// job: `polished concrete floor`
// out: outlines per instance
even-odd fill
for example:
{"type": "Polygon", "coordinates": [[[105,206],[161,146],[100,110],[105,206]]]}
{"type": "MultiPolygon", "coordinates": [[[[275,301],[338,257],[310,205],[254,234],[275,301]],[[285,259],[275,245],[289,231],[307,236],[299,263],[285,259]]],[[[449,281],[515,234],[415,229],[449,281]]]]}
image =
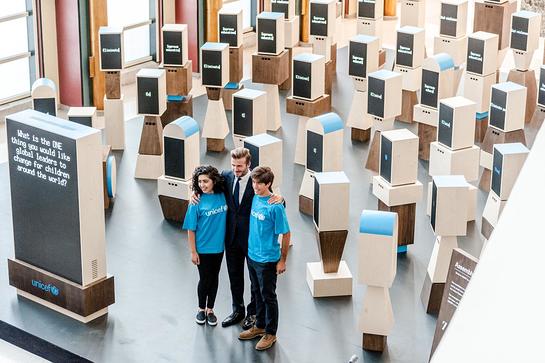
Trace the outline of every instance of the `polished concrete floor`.
{"type": "MultiPolygon", "coordinates": [[[[397,275],[390,292],[395,316],[395,326],[388,339],[388,349],[382,354],[367,353],[361,349],[361,334],[356,327],[365,287],[354,281],[352,297],[313,299],[305,281],[306,263],[319,260],[312,219],[298,212],[297,197],[304,169],[293,162],[296,134],[297,118],[282,111],[283,128],[274,134],[284,140],[284,172],[281,191],[287,202],[287,211],[294,243],[289,255],[286,274],[280,277],[278,287],[280,318],[277,344],[267,352],[254,351],[254,342],[238,342],[239,328],[203,327],[195,324],[197,270],[189,260],[186,235],[179,227],[164,220],[157,199],[155,182],[134,179],[133,175],[142,119],[137,117],[127,123],[127,146],[125,151],[116,154],[118,161],[118,194],[115,204],[106,216],[108,270],[116,278],[116,303],[112,305],[107,316],[85,325],[17,296],[14,289],[8,285],[6,259],[13,256],[10,202],[6,164],[0,164],[0,292],[0,319],[91,360],[101,362],[330,362],[347,362],[354,353],[364,362],[426,362],[429,355],[436,318],[425,313],[419,297],[434,239],[423,199],[417,206],[415,243],[404,256],[399,256],[397,275]]],[[[362,166],[369,145],[351,143],[349,132],[344,133],[344,169],[351,182],[350,230],[343,256],[353,274],[357,273],[358,218],[362,209],[377,209],[377,199],[371,194],[370,175],[362,166]]],[[[352,93],[352,83],[346,74],[347,48],[339,49],[337,78],[334,84],[333,106],[344,120],[348,115],[352,93]]],[[[225,262],[222,267],[216,312],[221,320],[229,313],[231,304],[225,262]]],[[[482,246],[477,223],[468,224],[468,236],[459,239],[460,247],[478,257],[482,246]]],[[[228,153],[205,154],[204,143],[201,147],[202,161],[224,169],[229,167],[228,153]]],[[[199,96],[194,103],[195,119],[202,124],[207,98],[199,96]]],[[[426,162],[419,165],[419,179],[426,186],[429,179],[426,162]]],[[[487,194],[480,191],[478,197],[478,214],[482,213],[487,194]]],[[[407,127],[416,133],[416,126],[397,123],[395,127],[407,127]]],[[[232,140],[228,135],[227,147],[232,148],[232,140]]],[[[281,97],[281,110],[285,110],[284,97],[281,97]]],[[[532,136],[536,130],[528,130],[532,136]]]]}

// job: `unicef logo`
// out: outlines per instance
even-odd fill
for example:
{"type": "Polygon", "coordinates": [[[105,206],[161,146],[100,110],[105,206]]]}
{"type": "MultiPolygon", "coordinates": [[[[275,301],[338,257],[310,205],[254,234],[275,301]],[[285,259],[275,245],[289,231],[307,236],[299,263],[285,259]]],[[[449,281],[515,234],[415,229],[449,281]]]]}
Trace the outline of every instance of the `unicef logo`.
{"type": "Polygon", "coordinates": [[[34,280],[32,280],[32,286],[33,286],[45,292],[51,293],[53,296],[57,296],[60,294],[60,290],[54,285],[50,284],[46,284],[40,281],[34,280]]]}

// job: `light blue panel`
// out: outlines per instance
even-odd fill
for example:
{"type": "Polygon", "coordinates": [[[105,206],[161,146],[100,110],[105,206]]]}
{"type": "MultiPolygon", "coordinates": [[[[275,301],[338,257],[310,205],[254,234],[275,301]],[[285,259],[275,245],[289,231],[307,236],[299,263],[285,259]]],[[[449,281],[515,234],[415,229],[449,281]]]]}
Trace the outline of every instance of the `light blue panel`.
{"type": "Polygon", "coordinates": [[[507,143],[503,144],[496,144],[494,145],[494,149],[498,150],[502,155],[517,154],[529,153],[529,149],[521,143],[507,143]]]}
{"type": "Polygon", "coordinates": [[[444,71],[450,69],[454,69],[455,66],[453,58],[448,54],[446,53],[440,53],[435,55],[434,56],[435,61],[436,60],[439,65],[441,71],[444,71]]]}
{"type": "Polygon", "coordinates": [[[168,95],[167,98],[167,102],[183,102],[185,100],[186,96],[172,95],[168,95]]]}
{"type": "Polygon", "coordinates": [[[333,112],[329,112],[331,113],[324,114],[316,117],[314,118],[319,121],[321,123],[324,130],[324,134],[326,134],[340,130],[342,130],[344,126],[342,120],[339,115],[333,112]]]}
{"type": "Polygon", "coordinates": [[[402,245],[404,246],[398,246],[397,248],[397,252],[398,254],[402,254],[407,253],[408,249],[408,246],[406,245],[402,245]]]}
{"type": "Polygon", "coordinates": [[[387,212],[383,211],[363,210],[360,217],[360,227],[359,229],[360,233],[373,234],[378,235],[393,236],[395,231],[395,224],[397,216],[397,213],[387,212]]]}
{"type": "Polygon", "coordinates": [[[504,82],[493,85],[493,87],[502,91],[507,92],[519,90],[525,87],[516,83],[508,81],[509,82],[504,82]]]}
{"type": "Polygon", "coordinates": [[[258,15],[258,19],[271,19],[275,20],[280,19],[284,19],[284,13],[272,12],[262,12],[258,15]]]}
{"type": "Polygon", "coordinates": [[[476,113],[476,118],[479,122],[480,121],[488,117],[488,111],[486,112],[481,112],[476,113]]]}
{"type": "Polygon", "coordinates": [[[226,86],[223,88],[228,89],[238,89],[239,85],[239,83],[233,82],[228,82],[226,86]]]}
{"type": "Polygon", "coordinates": [[[106,170],[107,186],[107,193],[110,198],[113,198],[113,183],[112,178],[114,170],[113,169],[113,165],[114,157],[115,156],[111,155],[107,158],[106,170]]]}
{"type": "Polygon", "coordinates": [[[206,42],[201,48],[202,50],[217,51],[222,51],[230,46],[226,43],[208,42],[206,42]]]}
{"type": "Polygon", "coordinates": [[[197,122],[192,118],[188,116],[183,116],[172,122],[176,125],[183,129],[186,138],[194,134],[199,132],[199,127],[197,122]]]}

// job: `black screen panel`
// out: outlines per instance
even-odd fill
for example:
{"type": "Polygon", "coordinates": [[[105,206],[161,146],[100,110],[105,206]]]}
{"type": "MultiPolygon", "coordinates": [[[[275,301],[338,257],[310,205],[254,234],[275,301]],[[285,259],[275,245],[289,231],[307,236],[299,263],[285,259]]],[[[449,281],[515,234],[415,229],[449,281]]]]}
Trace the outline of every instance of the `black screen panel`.
{"type": "Polygon", "coordinates": [[[363,43],[350,41],[349,46],[349,75],[354,77],[367,78],[366,60],[367,62],[367,44],[363,43]]]}
{"type": "Polygon", "coordinates": [[[498,197],[501,195],[501,188],[503,160],[503,155],[496,149],[494,149],[493,156],[493,166],[492,173],[491,188],[498,197]]]}
{"type": "Polygon", "coordinates": [[[397,37],[396,60],[396,64],[399,65],[409,67],[413,67],[414,49],[414,35],[401,32],[397,32],[397,37]]]}
{"type": "Polygon", "coordinates": [[[171,65],[178,65],[183,66],[183,56],[182,49],[183,51],[182,37],[182,33],[173,31],[163,31],[163,63],[171,65]]]}
{"type": "Polygon", "coordinates": [[[222,72],[221,68],[222,66],[222,53],[219,51],[202,50],[202,84],[206,86],[213,86],[222,87],[222,72]]]}
{"type": "Polygon", "coordinates": [[[253,100],[240,97],[234,97],[233,109],[234,125],[234,134],[244,136],[253,136],[253,100]]]}
{"type": "Polygon", "coordinates": [[[422,69],[422,82],[421,99],[421,103],[425,105],[430,107],[437,108],[438,106],[439,77],[439,73],[435,72],[426,69],[422,69]]]}
{"type": "Polygon", "coordinates": [[[276,27],[276,20],[272,19],[258,19],[258,53],[276,53],[276,44],[277,40],[276,27]]]}
{"type": "Polygon", "coordinates": [[[312,67],[311,63],[295,60],[293,62],[293,96],[306,99],[311,99],[311,71],[312,67]]]}
{"type": "Polygon", "coordinates": [[[33,101],[33,106],[34,110],[47,114],[54,116],[56,116],[56,112],[55,99],[53,98],[34,98],[33,101]]]}
{"type": "Polygon", "coordinates": [[[431,224],[434,231],[435,231],[436,218],[437,202],[437,187],[434,181],[432,184],[432,193],[431,212],[431,224]]]}
{"type": "Polygon", "coordinates": [[[323,136],[314,132],[307,130],[307,169],[316,172],[323,172],[323,136]]]}
{"type": "Polygon", "coordinates": [[[540,68],[540,77],[538,87],[539,87],[538,94],[538,103],[545,106],[545,67],[540,68]]]}
{"type": "Polygon", "coordinates": [[[325,37],[329,35],[327,27],[328,28],[327,24],[329,20],[328,17],[328,5],[326,4],[310,3],[310,17],[311,15],[310,24],[310,35],[319,36],[325,37]]]}
{"type": "Polygon", "coordinates": [[[438,142],[448,147],[452,147],[453,122],[454,109],[441,103],[439,111],[438,134],[438,142]]]}
{"type": "Polygon", "coordinates": [[[384,118],[384,103],[385,81],[381,79],[370,77],[368,81],[368,113],[377,117],[384,118]]]}
{"type": "Polygon", "coordinates": [[[440,34],[443,35],[454,37],[456,36],[457,24],[457,14],[458,8],[456,5],[443,3],[441,5],[440,30],[440,34]]]}
{"type": "Polygon", "coordinates": [[[101,68],[104,70],[118,70],[122,69],[121,38],[121,34],[100,34],[100,41],[101,49],[100,53],[101,59],[101,68]]]}
{"type": "Polygon", "coordinates": [[[289,21],[289,0],[271,0],[271,8],[272,12],[275,12],[284,13],[284,18],[289,21]]]}
{"type": "MultiPolygon", "coordinates": [[[[361,18],[367,18],[374,19],[375,17],[375,11],[376,1],[374,0],[359,0],[358,3],[358,17],[361,18]]],[[[381,14],[376,17],[383,15],[381,14]]]]}
{"type": "Polygon", "coordinates": [[[219,14],[219,27],[220,31],[219,40],[220,43],[227,43],[231,47],[235,47],[239,46],[237,36],[237,24],[238,26],[237,19],[237,15],[229,14],[219,14]]]}
{"type": "Polygon", "coordinates": [[[319,214],[320,204],[319,206],[320,200],[320,185],[317,181],[315,177],[314,180],[314,190],[313,211],[313,216],[315,223],[318,228],[320,227],[319,220],[319,214]]]}
{"type": "Polygon", "coordinates": [[[468,41],[467,67],[467,71],[473,73],[477,74],[482,75],[484,66],[483,62],[484,56],[484,41],[479,39],[469,38],[468,41]]]}
{"type": "Polygon", "coordinates": [[[185,141],[181,139],[173,138],[164,136],[164,159],[165,175],[171,177],[186,179],[185,170],[185,141]]]}
{"type": "Polygon", "coordinates": [[[489,124],[501,130],[504,130],[505,126],[506,108],[507,96],[506,92],[500,90],[494,87],[493,86],[492,91],[490,109],[490,113],[489,124]]]}
{"type": "Polygon", "coordinates": [[[528,37],[529,19],[524,17],[512,16],[511,40],[510,47],[517,50],[523,51],[527,51],[528,44],[528,37]]]}
{"type": "Polygon", "coordinates": [[[85,126],[92,127],[92,117],[78,116],[70,116],[69,119],[71,121],[85,126]]]}
{"type": "Polygon", "coordinates": [[[392,142],[387,138],[383,135],[381,135],[380,158],[380,174],[387,182],[391,183],[392,161],[392,142]]]}
{"type": "Polygon", "coordinates": [[[138,77],[137,82],[138,111],[139,114],[144,114],[159,115],[159,106],[158,83],[158,78],[138,77]]]}
{"type": "Polygon", "coordinates": [[[245,142],[244,143],[244,147],[248,149],[250,153],[251,157],[251,164],[252,168],[254,168],[260,165],[260,158],[259,149],[260,148],[255,145],[245,142]]]}

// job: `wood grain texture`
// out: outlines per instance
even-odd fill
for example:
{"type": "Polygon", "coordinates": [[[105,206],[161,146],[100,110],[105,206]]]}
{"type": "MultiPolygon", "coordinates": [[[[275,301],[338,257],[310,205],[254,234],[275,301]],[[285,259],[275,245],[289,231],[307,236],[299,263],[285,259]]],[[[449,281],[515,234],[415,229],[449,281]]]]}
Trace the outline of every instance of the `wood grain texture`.
{"type": "Polygon", "coordinates": [[[278,55],[268,55],[252,54],[252,82],[257,83],[279,85],[285,82],[289,76],[289,52],[285,50],[278,55]]]}
{"type": "Polygon", "coordinates": [[[104,73],[100,71],[100,64],[99,31],[99,27],[108,25],[107,14],[107,0],[89,0],[89,19],[90,31],[91,53],[92,60],[89,65],[94,69],[90,69],[90,73],[94,75],[92,78],[93,98],[93,105],[99,110],[104,110],[105,81],[105,77],[104,73]]]}
{"type": "Polygon", "coordinates": [[[362,348],[369,351],[376,352],[383,352],[386,347],[387,342],[387,338],[386,336],[378,335],[363,333],[362,338],[362,348]]]}
{"type": "Polygon", "coordinates": [[[242,45],[238,47],[229,47],[229,82],[240,83],[243,77],[243,47],[242,45]]]}
{"type": "Polygon", "coordinates": [[[299,195],[299,211],[304,214],[311,216],[313,216],[313,200],[302,195],[299,195]]]}
{"type": "Polygon", "coordinates": [[[161,123],[163,128],[168,124],[173,121],[183,116],[188,116],[193,117],[193,99],[191,95],[185,97],[183,101],[179,102],[172,102],[174,101],[167,102],[167,108],[165,112],[161,116],[161,123]]]}
{"type": "Polygon", "coordinates": [[[225,148],[225,140],[223,139],[208,138],[207,137],[206,142],[207,151],[212,152],[222,152],[225,148]]]}
{"type": "Polygon", "coordinates": [[[537,105],[537,85],[535,72],[534,70],[522,71],[513,69],[509,72],[507,80],[518,84],[523,86],[527,88],[526,110],[525,113],[525,123],[530,123],[532,119],[536,109],[537,105]]]}
{"type": "Polygon", "coordinates": [[[313,101],[299,99],[292,96],[286,98],[286,112],[289,113],[301,116],[309,117],[309,118],[321,115],[325,113],[331,112],[331,97],[327,94],[313,101]]]}
{"type": "Polygon", "coordinates": [[[84,287],[74,284],[38,269],[17,260],[8,259],[8,264],[9,284],[14,287],[81,316],[86,317],[115,303],[114,282],[114,276],[108,276],[101,280],[84,287]],[[33,280],[38,281],[46,285],[50,284],[58,289],[58,296],[31,285],[33,280]]]}
{"type": "Polygon", "coordinates": [[[378,202],[378,211],[386,211],[393,212],[398,214],[398,246],[402,246],[407,245],[414,244],[415,223],[416,213],[416,203],[414,203],[396,206],[389,206],[384,203],[379,199],[378,202]]]}
{"type": "Polygon", "coordinates": [[[494,229],[494,227],[489,223],[487,219],[483,216],[482,218],[481,229],[481,233],[484,237],[484,238],[488,240],[490,237],[494,229]]]}
{"type": "Polygon", "coordinates": [[[489,192],[490,191],[491,179],[491,170],[489,169],[483,168],[479,183],[479,188],[485,192],[489,192]]]}
{"type": "Polygon", "coordinates": [[[339,231],[321,231],[323,232],[316,231],[317,235],[318,245],[324,273],[337,273],[344,249],[348,232],[347,230],[341,230],[339,231]]]}
{"type": "Polygon", "coordinates": [[[379,68],[381,68],[385,65],[386,61],[386,52],[385,50],[381,48],[379,51],[379,68]]]}
{"type": "Polygon", "coordinates": [[[107,99],[121,99],[121,88],[120,71],[104,71],[105,81],[105,92],[107,99]]]}
{"type": "Polygon", "coordinates": [[[218,11],[222,8],[223,4],[223,0],[206,0],[205,4],[206,14],[205,21],[206,37],[206,41],[211,42],[218,42],[218,11]]]}
{"type": "Polygon", "coordinates": [[[333,62],[331,67],[333,68],[333,75],[331,76],[335,77],[336,76],[337,60],[337,43],[333,43],[330,48],[331,60],[333,62]]]}
{"type": "Polygon", "coordinates": [[[283,83],[279,85],[279,90],[291,90],[293,71],[293,61],[292,63],[293,57],[293,49],[291,48],[285,48],[288,52],[289,62],[289,69],[288,78],[283,83]]]}
{"type": "Polygon", "coordinates": [[[213,87],[206,87],[206,89],[208,100],[212,100],[215,101],[220,100],[221,97],[223,92],[223,88],[213,87]]]}
{"type": "Polygon", "coordinates": [[[397,118],[397,120],[410,124],[414,122],[414,106],[418,104],[418,96],[417,91],[402,90],[402,113],[397,118]]]}
{"type": "Polygon", "coordinates": [[[309,19],[310,13],[310,0],[302,0],[301,4],[300,27],[300,40],[305,43],[308,43],[310,39],[310,23],[309,19]]]}
{"type": "Polygon", "coordinates": [[[488,117],[478,120],[476,118],[475,123],[475,143],[482,143],[485,137],[487,129],[488,129],[488,117]]]}
{"type": "Polygon", "coordinates": [[[190,59],[183,67],[177,67],[165,66],[164,68],[166,72],[166,81],[167,95],[182,96],[188,95],[192,88],[192,63],[190,59]]]}
{"type": "Polygon", "coordinates": [[[241,82],[238,89],[228,89],[224,88],[222,92],[222,98],[224,106],[225,111],[231,111],[233,106],[232,107],[233,99],[233,94],[243,89],[245,87],[244,86],[241,82]]]}
{"type": "Polygon", "coordinates": [[[380,143],[381,133],[379,130],[375,130],[372,141],[370,146],[367,160],[365,166],[365,168],[374,172],[378,174],[379,170],[380,147],[380,143]]]}
{"type": "Polygon", "coordinates": [[[140,140],[139,149],[138,153],[142,155],[161,155],[163,146],[162,127],[161,120],[159,116],[144,116],[143,126],[140,140]]]}
{"type": "Polygon", "coordinates": [[[397,5],[397,1],[395,0],[384,0],[384,16],[394,18],[396,17],[397,5]]]}
{"type": "Polygon", "coordinates": [[[351,128],[351,140],[354,142],[359,142],[364,143],[369,141],[370,140],[371,128],[365,130],[356,128],[351,128]]]}
{"type": "Polygon", "coordinates": [[[493,152],[493,145],[495,144],[510,143],[519,142],[527,146],[526,141],[525,133],[523,129],[507,132],[505,132],[492,127],[488,127],[482,144],[480,149],[490,154],[494,153],[493,152]]]}
{"type": "Polygon", "coordinates": [[[331,96],[332,96],[332,88],[333,78],[335,77],[336,71],[335,64],[332,58],[331,60],[326,63],[325,64],[325,72],[324,93],[331,96]]]}
{"type": "Polygon", "coordinates": [[[162,195],[157,196],[159,199],[164,218],[171,221],[181,224],[183,223],[187,210],[189,202],[187,200],[179,199],[162,195]]]}
{"type": "Polygon", "coordinates": [[[473,30],[474,32],[481,31],[498,34],[499,38],[498,49],[500,50],[509,47],[510,37],[511,16],[517,9],[517,2],[507,2],[500,4],[485,3],[481,1],[475,1],[475,8],[473,30]]]}
{"type": "Polygon", "coordinates": [[[444,291],[445,283],[432,283],[430,277],[426,272],[425,280],[421,292],[421,300],[424,306],[426,313],[429,314],[437,315],[439,312],[442,296],[444,291]]]}
{"type": "Polygon", "coordinates": [[[419,159],[428,161],[430,156],[430,143],[436,141],[437,133],[437,127],[422,123],[418,123],[419,150],[419,159]]]}

